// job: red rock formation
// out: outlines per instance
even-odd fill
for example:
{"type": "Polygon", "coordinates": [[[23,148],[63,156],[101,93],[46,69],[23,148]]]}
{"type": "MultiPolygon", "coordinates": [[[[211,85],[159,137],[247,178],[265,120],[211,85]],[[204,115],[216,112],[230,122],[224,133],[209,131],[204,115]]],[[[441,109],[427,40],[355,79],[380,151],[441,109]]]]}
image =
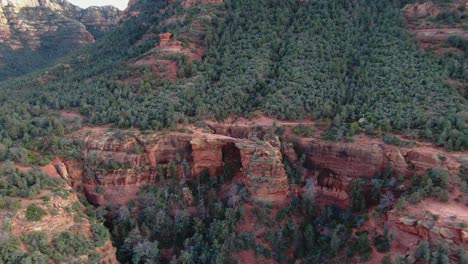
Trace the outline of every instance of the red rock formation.
{"type": "Polygon", "coordinates": [[[390,163],[396,174],[402,176],[421,175],[427,172],[427,170],[438,166],[443,166],[450,171],[454,172],[459,169],[459,163],[454,160],[456,158],[447,155],[444,162],[439,159],[439,156],[444,156],[444,153],[432,147],[423,147],[407,148],[391,146],[383,144],[378,144],[374,142],[347,143],[323,141],[315,139],[299,139],[296,144],[297,153],[302,153],[307,156],[306,163],[307,168],[313,170],[320,168],[325,168],[330,169],[337,174],[352,178],[356,178],[361,176],[368,177],[372,177],[385,171],[390,163]]]}
{"type": "Polygon", "coordinates": [[[237,143],[236,145],[240,150],[242,165],[242,172],[247,179],[247,186],[254,200],[263,202],[279,204],[283,203],[288,193],[288,181],[282,161],[282,155],[278,147],[274,147],[268,142],[259,142],[252,144],[252,142],[243,140],[237,143]]]}
{"type": "Polygon", "coordinates": [[[425,18],[429,16],[433,16],[434,17],[438,15],[441,11],[439,7],[437,6],[432,2],[425,2],[427,3],[418,4],[420,3],[416,4],[407,5],[404,9],[405,13],[405,17],[408,19],[414,19],[425,18]]]}
{"type": "MultiPolygon", "coordinates": [[[[412,149],[386,145],[380,141],[363,138],[351,143],[333,142],[309,138],[297,138],[293,144],[277,140],[265,141],[267,129],[246,126],[240,127],[209,123],[210,132],[177,133],[142,135],[138,132],[115,133],[97,129],[89,131],[85,129],[75,133],[74,138],[86,141],[85,156],[88,161],[94,159],[90,164],[65,161],[71,186],[84,185],[88,197],[96,204],[126,203],[130,199],[135,198],[139,188],[145,185],[155,183],[167,174],[166,168],[171,161],[176,163],[179,176],[187,179],[198,176],[206,168],[212,176],[219,176],[225,164],[230,164],[237,176],[243,178],[254,200],[275,202],[283,200],[288,194],[288,184],[283,162],[283,155],[294,168],[298,165],[298,157],[305,155],[305,177],[314,177],[317,170],[328,172],[330,179],[321,180],[323,193],[331,197],[340,197],[346,200],[348,187],[353,180],[362,176],[370,178],[385,171],[390,163],[398,176],[423,175],[428,169],[438,166],[444,167],[452,173],[458,171],[460,164],[458,160],[460,157],[429,146],[417,146],[412,149]],[[97,184],[105,189],[105,193],[96,193],[97,184]],[[189,171],[181,166],[183,160],[190,165],[189,171]],[[213,132],[227,135],[212,134],[213,132]]],[[[61,175],[65,175],[62,168],[61,175]]]]}
{"type": "Polygon", "coordinates": [[[61,163],[57,163],[55,166],[58,173],[64,180],[68,180],[70,176],[69,176],[67,167],[66,166],[64,163],[60,162],[61,163]]]}
{"type": "MultiPolygon", "coordinates": [[[[103,131],[81,131],[73,136],[77,139],[84,139],[86,143],[84,164],[78,164],[74,161],[66,161],[70,181],[72,186],[83,185],[85,193],[89,200],[95,205],[112,204],[125,204],[131,199],[136,198],[136,194],[141,187],[148,184],[153,184],[166,175],[158,175],[158,166],[164,170],[170,162],[177,162],[179,177],[198,176],[205,168],[214,176],[219,176],[222,171],[224,164],[229,163],[234,168],[235,173],[243,171],[246,178],[249,183],[249,189],[253,197],[257,200],[266,201],[283,201],[287,194],[287,179],[282,162],[282,157],[279,145],[275,147],[269,143],[260,144],[254,141],[210,134],[183,134],[175,133],[164,136],[150,135],[143,136],[138,133],[116,136],[115,133],[103,131]],[[184,160],[191,165],[191,175],[186,175],[180,163],[184,160]],[[98,192],[96,186],[102,190],[98,192]]],[[[65,175],[62,166],[57,166],[61,173],[65,175]]]]}
{"type": "Polygon", "coordinates": [[[159,33],[160,41],[160,46],[163,46],[169,42],[172,36],[172,34],[168,32],[160,34],[159,33]]]}
{"type": "Polygon", "coordinates": [[[193,154],[193,160],[194,164],[192,168],[192,175],[199,175],[203,170],[208,169],[211,175],[216,175],[216,173],[222,169],[223,165],[223,161],[222,146],[226,143],[216,138],[212,139],[202,138],[194,138],[191,142],[193,154]]]}
{"type": "Polygon", "coordinates": [[[317,140],[315,139],[300,139],[297,143],[298,152],[305,154],[307,158],[305,166],[309,169],[313,170],[317,168],[327,168],[333,171],[337,174],[355,178],[362,176],[367,177],[372,177],[381,171],[387,161],[384,155],[381,147],[376,144],[361,145],[350,143],[337,143],[317,140]]]}
{"type": "Polygon", "coordinates": [[[167,32],[159,35],[160,39],[160,43],[159,43],[158,47],[160,51],[171,52],[181,52],[182,50],[182,42],[179,41],[174,39],[171,39],[172,35],[171,33],[167,32]]]}

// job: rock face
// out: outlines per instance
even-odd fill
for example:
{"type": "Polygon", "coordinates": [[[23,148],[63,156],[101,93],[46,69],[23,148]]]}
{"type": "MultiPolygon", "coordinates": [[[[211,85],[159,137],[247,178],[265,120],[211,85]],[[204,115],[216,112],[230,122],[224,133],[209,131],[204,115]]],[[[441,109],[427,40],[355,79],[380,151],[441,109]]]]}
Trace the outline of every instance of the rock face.
{"type": "Polygon", "coordinates": [[[406,177],[425,174],[429,168],[443,167],[452,173],[457,172],[460,165],[458,156],[429,146],[419,146],[412,148],[406,148],[387,145],[378,140],[359,139],[351,143],[333,142],[310,138],[296,138],[293,144],[287,140],[282,142],[277,138],[254,127],[233,127],[209,124],[208,128],[183,133],[175,132],[143,135],[137,131],[113,131],[90,129],[81,130],[72,135],[75,139],[85,141],[84,151],[85,161],[65,161],[65,171],[63,166],[57,166],[60,175],[68,173],[69,182],[74,186],[83,185],[87,196],[94,204],[124,204],[136,197],[137,192],[142,186],[175,177],[182,181],[193,179],[206,171],[214,178],[221,175],[228,164],[236,178],[245,183],[253,199],[257,201],[276,203],[284,201],[290,191],[283,161],[284,158],[295,169],[300,163],[304,168],[301,177],[312,177],[324,195],[346,199],[351,182],[360,177],[372,178],[380,173],[384,173],[391,164],[396,175],[406,177]]]}
{"type": "MultiPolygon", "coordinates": [[[[286,199],[288,187],[287,178],[282,161],[282,156],[279,146],[274,146],[270,143],[260,143],[247,139],[239,139],[218,135],[197,133],[197,134],[142,135],[137,132],[129,132],[125,135],[117,135],[112,132],[101,131],[92,133],[82,131],[74,136],[78,139],[84,140],[86,145],[84,151],[85,161],[79,162],[70,160],[65,162],[69,175],[69,183],[73,186],[82,185],[89,200],[96,205],[115,204],[126,204],[131,199],[137,198],[137,192],[142,186],[154,184],[159,181],[175,177],[181,180],[197,177],[206,169],[212,177],[221,176],[224,166],[228,165],[232,168],[234,176],[239,176],[245,181],[254,200],[268,202],[281,202],[286,199]]],[[[63,167],[57,166],[58,171],[63,173],[63,167]]]]}
{"type": "Polygon", "coordinates": [[[93,7],[82,9],[63,0],[1,0],[0,5],[0,56],[4,65],[0,69],[0,79],[21,74],[35,69],[53,59],[64,55],[93,41],[115,27],[119,21],[120,11],[116,8],[110,6],[104,7],[93,7]],[[23,62],[25,56],[29,60],[19,67],[14,65],[23,62]]]}
{"type": "Polygon", "coordinates": [[[193,138],[191,142],[193,154],[193,158],[194,164],[192,168],[192,175],[199,175],[203,170],[208,169],[210,175],[214,175],[218,172],[223,168],[223,157],[222,146],[227,143],[217,138],[210,139],[206,138],[193,138]]]}
{"type": "Polygon", "coordinates": [[[268,203],[281,204],[288,193],[288,181],[282,161],[282,154],[278,146],[269,142],[261,142],[253,144],[243,141],[236,144],[236,145],[240,150],[242,165],[242,172],[248,180],[248,186],[255,200],[268,203]]]}
{"type": "Polygon", "coordinates": [[[177,40],[171,39],[172,35],[171,33],[164,33],[159,35],[160,37],[159,50],[167,52],[175,52],[173,53],[181,52],[182,48],[182,44],[181,42],[177,40]]]}
{"type": "Polygon", "coordinates": [[[322,141],[315,139],[299,139],[296,143],[296,148],[297,156],[304,155],[306,157],[304,165],[309,172],[327,170],[333,178],[332,182],[338,183],[342,186],[326,186],[339,190],[346,190],[350,182],[354,179],[361,177],[371,178],[380,173],[384,173],[390,164],[396,175],[407,177],[414,175],[423,175],[429,169],[436,167],[445,167],[449,172],[456,173],[459,169],[459,164],[457,158],[431,147],[406,148],[387,145],[382,143],[370,142],[339,143],[326,141],[322,141]]]}

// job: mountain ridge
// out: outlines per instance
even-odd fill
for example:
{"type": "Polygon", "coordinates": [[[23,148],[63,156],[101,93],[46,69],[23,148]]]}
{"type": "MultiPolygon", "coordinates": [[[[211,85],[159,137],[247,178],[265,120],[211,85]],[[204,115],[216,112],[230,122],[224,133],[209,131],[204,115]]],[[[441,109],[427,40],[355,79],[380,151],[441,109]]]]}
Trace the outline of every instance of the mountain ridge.
{"type": "Polygon", "coordinates": [[[42,67],[56,59],[68,54],[72,51],[91,43],[113,29],[119,21],[121,12],[116,8],[111,6],[101,7],[91,7],[82,9],[66,1],[39,1],[34,0],[26,1],[9,1],[0,3],[0,56],[3,56],[3,62],[0,68],[0,79],[16,76],[42,67]]]}

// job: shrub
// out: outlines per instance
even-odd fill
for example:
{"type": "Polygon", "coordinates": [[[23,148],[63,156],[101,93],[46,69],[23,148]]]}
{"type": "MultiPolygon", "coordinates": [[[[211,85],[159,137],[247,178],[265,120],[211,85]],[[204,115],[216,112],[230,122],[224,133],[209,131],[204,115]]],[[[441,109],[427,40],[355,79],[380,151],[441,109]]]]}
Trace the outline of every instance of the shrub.
{"type": "Polygon", "coordinates": [[[388,252],[390,249],[390,240],[387,234],[381,234],[383,235],[379,235],[374,238],[374,244],[379,252],[388,252]]]}
{"type": "Polygon", "coordinates": [[[350,246],[350,249],[353,254],[356,253],[360,256],[362,261],[366,261],[369,260],[372,249],[366,233],[361,233],[354,243],[350,246]]]}
{"type": "Polygon", "coordinates": [[[73,233],[67,232],[63,232],[52,241],[58,253],[62,255],[69,256],[79,256],[84,255],[88,253],[89,249],[93,247],[85,238],[82,234],[78,235],[73,233]]]}
{"type": "Polygon", "coordinates": [[[435,167],[437,168],[434,168],[428,172],[429,177],[431,178],[434,185],[434,186],[438,186],[442,188],[443,189],[447,189],[450,185],[450,176],[448,172],[448,171],[443,168],[439,167],[435,167]]]}
{"type": "Polygon", "coordinates": [[[296,126],[292,129],[292,131],[295,135],[309,137],[313,136],[314,132],[314,129],[309,125],[305,126],[305,125],[300,124],[296,126]]]}
{"type": "Polygon", "coordinates": [[[95,192],[99,194],[105,194],[105,190],[102,186],[98,185],[95,187],[95,192]]]}
{"type": "Polygon", "coordinates": [[[97,247],[100,247],[104,245],[110,239],[110,235],[108,229],[104,226],[101,224],[95,224],[92,226],[92,230],[94,237],[94,242],[97,247]]]}
{"type": "Polygon", "coordinates": [[[287,215],[287,211],[286,208],[280,208],[277,213],[276,216],[276,220],[277,222],[281,222],[287,215]]]}
{"type": "Polygon", "coordinates": [[[17,211],[21,208],[21,202],[18,200],[14,198],[8,197],[1,197],[0,195],[0,210],[5,210],[13,213],[17,211]]]}
{"type": "Polygon", "coordinates": [[[27,245],[29,250],[34,251],[39,251],[45,253],[50,251],[50,247],[47,235],[45,233],[38,231],[23,235],[22,239],[27,245]]]}
{"type": "Polygon", "coordinates": [[[43,217],[47,215],[47,212],[43,209],[35,204],[30,204],[32,205],[29,205],[26,211],[26,218],[28,221],[32,221],[36,222],[41,220],[43,217]]]}

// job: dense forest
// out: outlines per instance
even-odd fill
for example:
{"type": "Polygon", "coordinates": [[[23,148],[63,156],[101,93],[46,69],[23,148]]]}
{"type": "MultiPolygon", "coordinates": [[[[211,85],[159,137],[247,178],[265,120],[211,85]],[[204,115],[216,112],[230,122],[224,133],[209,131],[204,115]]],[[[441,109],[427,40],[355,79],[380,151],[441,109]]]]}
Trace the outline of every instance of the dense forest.
{"type": "Polygon", "coordinates": [[[454,150],[465,149],[468,145],[466,101],[457,91],[448,85],[449,77],[467,78],[458,64],[466,65],[466,57],[437,59],[434,55],[417,49],[415,42],[402,23],[401,4],[396,1],[310,1],[306,2],[262,0],[253,5],[248,1],[228,1],[223,5],[206,6],[184,9],[176,4],[167,6],[164,13],[156,12],[166,5],[165,1],[141,1],[134,8],[144,11],[138,16],[129,18],[117,30],[46,72],[54,78],[43,85],[30,77],[2,84],[10,96],[2,100],[13,101],[17,98],[27,104],[26,108],[77,109],[94,124],[113,123],[119,127],[139,127],[143,129],[156,129],[173,126],[177,123],[209,117],[222,119],[230,115],[250,115],[257,111],[283,119],[310,118],[328,120],[332,122],[331,139],[340,140],[349,133],[350,125],[361,119],[366,131],[403,131],[454,150]],[[182,54],[177,59],[180,68],[191,67],[181,75],[176,83],[154,77],[130,84],[120,81],[139,73],[127,65],[130,61],[151,52],[157,40],[142,37],[166,31],[181,35],[196,35],[204,40],[207,50],[203,62],[190,63],[182,54]],[[204,22],[207,29],[200,33],[189,26],[192,19],[210,12],[211,19],[204,22]],[[184,22],[168,24],[160,21],[182,14],[191,14],[184,22]],[[222,13],[225,8],[229,11],[227,16],[222,13]]]}

